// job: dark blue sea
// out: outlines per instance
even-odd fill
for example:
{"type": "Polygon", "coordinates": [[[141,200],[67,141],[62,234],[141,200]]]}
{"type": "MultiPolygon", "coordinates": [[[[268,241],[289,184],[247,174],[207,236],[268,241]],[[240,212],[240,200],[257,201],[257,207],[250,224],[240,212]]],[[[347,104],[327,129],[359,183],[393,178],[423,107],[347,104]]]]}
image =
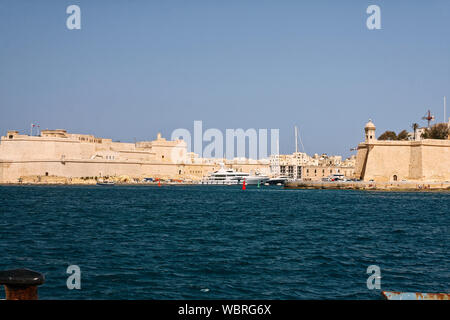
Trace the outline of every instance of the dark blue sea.
{"type": "MultiPolygon", "coordinates": [[[[381,299],[380,290],[368,290],[366,282],[368,265],[378,265],[381,270],[381,290],[436,292],[450,292],[450,193],[430,193],[371,192],[340,190],[285,190],[280,187],[249,187],[244,191],[236,186],[107,186],[0,186],[0,270],[25,267],[45,273],[46,283],[39,288],[40,299],[381,299]],[[68,265],[78,265],[81,270],[81,290],[69,290],[66,285],[68,265]]],[[[0,288],[0,298],[5,296],[0,288]]]]}

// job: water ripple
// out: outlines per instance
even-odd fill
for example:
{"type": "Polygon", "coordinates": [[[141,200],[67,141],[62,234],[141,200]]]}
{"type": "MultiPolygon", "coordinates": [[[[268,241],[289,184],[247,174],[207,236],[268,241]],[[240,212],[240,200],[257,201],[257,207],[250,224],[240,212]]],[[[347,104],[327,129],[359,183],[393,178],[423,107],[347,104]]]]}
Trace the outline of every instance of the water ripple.
{"type": "Polygon", "coordinates": [[[157,188],[153,187],[68,187],[22,186],[18,187],[0,187],[0,253],[0,269],[27,267],[43,272],[47,282],[40,288],[40,297],[44,299],[310,299],[379,299],[379,291],[371,291],[366,288],[367,267],[373,264],[381,266],[383,290],[450,292],[449,211],[450,193],[398,193],[316,190],[282,190],[278,188],[249,188],[244,192],[238,188],[194,186],[157,188]],[[71,264],[78,264],[82,271],[82,290],[66,289],[66,267],[71,264]]]}

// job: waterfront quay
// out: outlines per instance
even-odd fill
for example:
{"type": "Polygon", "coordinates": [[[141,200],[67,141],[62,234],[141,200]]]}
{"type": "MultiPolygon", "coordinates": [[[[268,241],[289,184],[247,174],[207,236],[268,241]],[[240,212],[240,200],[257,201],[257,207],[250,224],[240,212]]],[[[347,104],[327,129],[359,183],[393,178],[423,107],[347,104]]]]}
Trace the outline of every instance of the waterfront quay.
{"type": "Polygon", "coordinates": [[[303,181],[300,180],[296,181],[288,181],[284,186],[285,189],[338,189],[361,190],[372,190],[395,191],[450,191],[450,181],[442,182],[414,182],[410,181],[392,182],[383,182],[349,181],[336,181],[332,182],[314,181],[303,181]]]}

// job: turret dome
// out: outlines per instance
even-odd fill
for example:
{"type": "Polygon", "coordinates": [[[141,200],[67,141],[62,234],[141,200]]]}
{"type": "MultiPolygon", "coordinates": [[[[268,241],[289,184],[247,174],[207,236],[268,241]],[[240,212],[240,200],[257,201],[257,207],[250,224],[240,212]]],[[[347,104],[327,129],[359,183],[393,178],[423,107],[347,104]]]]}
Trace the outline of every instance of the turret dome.
{"type": "Polygon", "coordinates": [[[376,127],[370,118],[369,120],[366,124],[365,127],[366,131],[367,129],[371,129],[375,130],[376,128],[376,127]]]}

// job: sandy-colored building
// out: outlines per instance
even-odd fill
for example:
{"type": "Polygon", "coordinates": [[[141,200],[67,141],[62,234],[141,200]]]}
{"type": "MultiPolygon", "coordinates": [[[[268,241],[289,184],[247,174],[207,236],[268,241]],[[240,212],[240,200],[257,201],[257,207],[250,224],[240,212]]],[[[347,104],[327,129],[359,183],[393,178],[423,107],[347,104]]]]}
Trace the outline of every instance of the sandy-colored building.
{"type": "Polygon", "coordinates": [[[114,142],[110,139],[97,138],[91,135],[71,134],[64,130],[43,130],[39,136],[22,135],[15,131],[8,131],[6,136],[1,137],[0,144],[0,183],[16,183],[21,178],[29,176],[52,176],[72,178],[118,176],[125,175],[131,177],[160,176],[179,177],[183,170],[182,163],[186,155],[186,144],[183,140],[167,141],[159,135],[155,141],[131,143],[114,142]]]}
{"type": "Polygon", "coordinates": [[[347,178],[352,178],[354,174],[355,164],[356,158],[353,156],[343,161],[341,156],[329,156],[326,154],[310,156],[302,152],[294,152],[296,153],[285,155],[286,154],[272,155],[270,159],[270,165],[272,176],[285,176],[291,179],[299,180],[299,179],[315,181],[321,180],[335,174],[342,174],[347,178]]]}
{"type": "Polygon", "coordinates": [[[348,179],[353,178],[355,166],[335,165],[331,165],[327,166],[322,165],[318,166],[302,166],[302,175],[301,177],[303,180],[318,181],[336,174],[341,174],[348,179]]]}
{"type": "Polygon", "coordinates": [[[53,181],[48,177],[59,177],[68,180],[84,178],[119,177],[123,176],[128,180],[137,180],[147,177],[170,179],[198,180],[220,167],[220,162],[224,162],[227,167],[246,172],[260,170],[269,170],[269,163],[263,161],[211,159],[203,159],[194,154],[187,152],[187,144],[182,140],[168,141],[159,134],[156,140],[131,143],[115,142],[110,139],[99,138],[92,135],[74,134],[69,133],[65,130],[42,130],[39,136],[22,135],[17,131],[8,131],[6,136],[1,137],[0,144],[0,183],[16,183],[22,181],[53,181]]]}
{"type": "Polygon", "coordinates": [[[365,141],[358,145],[355,173],[356,178],[366,181],[384,182],[397,181],[420,181],[437,182],[450,181],[450,140],[443,140],[427,139],[412,141],[378,141],[375,135],[376,128],[373,122],[369,120],[365,127],[365,141]]]}

